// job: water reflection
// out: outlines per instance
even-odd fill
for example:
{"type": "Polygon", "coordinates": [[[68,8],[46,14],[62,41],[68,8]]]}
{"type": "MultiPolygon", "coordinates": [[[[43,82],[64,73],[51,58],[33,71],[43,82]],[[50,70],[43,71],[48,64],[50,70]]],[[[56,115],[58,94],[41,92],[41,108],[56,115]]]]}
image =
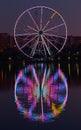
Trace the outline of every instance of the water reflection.
{"type": "Polygon", "coordinates": [[[20,70],[20,71],[15,82],[15,100],[17,107],[17,108],[24,116],[24,117],[32,120],[45,122],[47,121],[51,121],[57,117],[64,109],[66,105],[68,94],[68,90],[67,81],[65,76],[62,71],[61,72],[60,65],[58,69],[55,69],[54,64],[50,63],[52,64],[37,63],[39,64],[32,64],[25,67],[24,69],[20,70]]]}
{"type": "Polygon", "coordinates": [[[70,77],[71,73],[71,66],[69,62],[68,67],[68,74],[70,77]]]}
{"type": "MultiPolygon", "coordinates": [[[[13,60],[11,63],[10,61],[10,60],[9,60],[8,64],[7,62],[4,62],[4,64],[0,65],[0,90],[6,90],[4,89],[8,90],[9,88],[15,86],[11,84],[15,84],[14,83],[16,75],[20,69],[25,67],[25,66],[29,64],[29,63],[24,60],[23,60],[20,62],[16,61],[14,64],[13,60]],[[8,82],[10,83],[7,83],[8,82]]],[[[55,66],[63,71],[66,76],[69,82],[70,81],[75,80],[76,83],[76,81],[80,82],[81,80],[80,81],[81,77],[81,63],[75,62],[75,63],[71,61],[67,63],[65,63],[67,62],[63,63],[64,61],[61,62],[60,58],[58,58],[58,62],[52,62],[49,64],[54,63],[55,66]]],[[[10,57],[9,57],[9,59],[12,59],[10,57]]]]}
{"type": "Polygon", "coordinates": [[[79,76],[79,71],[80,73],[79,68],[79,64],[77,62],[76,65],[77,76],[79,76]]]}

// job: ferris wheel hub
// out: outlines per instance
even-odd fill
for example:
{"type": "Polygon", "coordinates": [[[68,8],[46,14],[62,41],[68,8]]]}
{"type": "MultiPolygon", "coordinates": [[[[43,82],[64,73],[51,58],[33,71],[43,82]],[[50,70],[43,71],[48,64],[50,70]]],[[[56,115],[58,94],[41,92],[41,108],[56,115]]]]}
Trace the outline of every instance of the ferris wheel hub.
{"type": "Polygon", "coordinates": [[[39,35],[43,35],[43,31],[41,29],[39,32],[39,35]]]}

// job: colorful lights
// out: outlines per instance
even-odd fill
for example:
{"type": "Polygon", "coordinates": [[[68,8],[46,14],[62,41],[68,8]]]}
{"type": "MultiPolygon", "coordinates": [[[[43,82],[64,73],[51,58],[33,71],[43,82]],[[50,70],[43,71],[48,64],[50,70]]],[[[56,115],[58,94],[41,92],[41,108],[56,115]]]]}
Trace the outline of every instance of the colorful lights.
{"type": "Polygon", "coordinates": [[[53,64],[48,65],[46,64],[41,63],[39,64],[29,65],[24,69],[20,71],[17,77],[15,85],[15,101],[18,109],[24,116],[24,117],[32,120],[46,122],[46,121],[50,121],[54,119],[62,112],[66,104],[68,95],[68,90],[67,83],[66,79],[64,75],[60,69],[57,70],[55,69],[53,64]]]}

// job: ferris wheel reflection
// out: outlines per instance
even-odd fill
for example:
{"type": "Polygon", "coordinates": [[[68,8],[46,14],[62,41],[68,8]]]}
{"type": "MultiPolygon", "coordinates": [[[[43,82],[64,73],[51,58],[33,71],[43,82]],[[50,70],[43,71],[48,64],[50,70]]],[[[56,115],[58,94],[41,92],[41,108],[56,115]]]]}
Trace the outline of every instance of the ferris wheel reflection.
{"type": "Polygon", "coordinates": [[[67,80],[65,76],[61,70],[60,68],[56,69],[55,70],[54,64],[51,64],[39,63],[37,64],[31,64],[25,67],[24,69],[20,70],[20,71],[16,79],[15,84],[15,91],[14,91],[16,106],[17,104],[17,108],[23,116],[24,115],[25,118],[37,121],[45,122],[54,120],[64,109],[65,108],[68,96],[68,89],[67,80]]]}

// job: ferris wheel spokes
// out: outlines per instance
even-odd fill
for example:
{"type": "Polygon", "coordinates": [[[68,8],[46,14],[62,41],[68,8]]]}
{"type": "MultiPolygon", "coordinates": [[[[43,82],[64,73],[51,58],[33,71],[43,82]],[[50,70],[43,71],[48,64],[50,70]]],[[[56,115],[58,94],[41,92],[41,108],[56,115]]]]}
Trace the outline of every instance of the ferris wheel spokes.
{"type": "Polygon", "coordinates": [[[51,28],[48,29],[43,32],[47,32],[58,28],[64,25],[64,23],[60,24],[51,28]]]}
{"type": "Polygon", "coordinates": [[[41,6],[41,12],[40,23],[40,31],[42,29],[43,23],[43,8],[41,6]]]}
{"type": "Polygon", "coordinates": [[[44,36],[47,41],[57,50],[59,50],[49,39],[45,36],[44,36]]]}
{"type": "Polygon", "coordinates": [[[35,20],[29,10],[28,13],[34,24],[37,30],[39,30],[39,28],[35,20]]]}
{"type": "Polygon", "coordinates": [[[53,37],[65,39],[65,37],[59,35],[47,33],[44,33],[44,35],[48,36],[52,36],[53,37]]]}
{"type": "Polygon", "coordinates": [[[51,16],[50,18],[44,26],[42,30],[44,31],[49,24],[56,14],[56,12],[54,12],[51,16]]]}
{"type": "Polygon", "coordinates": [[[37,35],[34,37],[22,46],[21,49],[23,49],[25,47],[34,40],[37,36],[37,35]]]}
{"type": "Polygon", "coordinates": [[[29,29],[34,31],[37,32],[38,32],[36,29],[28,25],[27,28],[29,28],[29,29]]]}
{"type": "Polygon", "coordinates": [[[38,33],[23,33],[19,34],[14,35],[17,37],[21,36],[24,37],[22,36],[27,36],[36,35],[38,33]]]}
{"type": "Polygon", "coordinates": [[[50,51],[47,45],[45,40],[44,40],[43,36],[41,36],[42,42],[45,46],[49,55],[51,55],[50,51]]]}
{"type": "Polygon", "coordinates": [[[39,37],[38,37],[34,45],[33,44],[33,48],[32,48],[30,56],[34,56],[37,46],[39,42],[39,37]]]}

